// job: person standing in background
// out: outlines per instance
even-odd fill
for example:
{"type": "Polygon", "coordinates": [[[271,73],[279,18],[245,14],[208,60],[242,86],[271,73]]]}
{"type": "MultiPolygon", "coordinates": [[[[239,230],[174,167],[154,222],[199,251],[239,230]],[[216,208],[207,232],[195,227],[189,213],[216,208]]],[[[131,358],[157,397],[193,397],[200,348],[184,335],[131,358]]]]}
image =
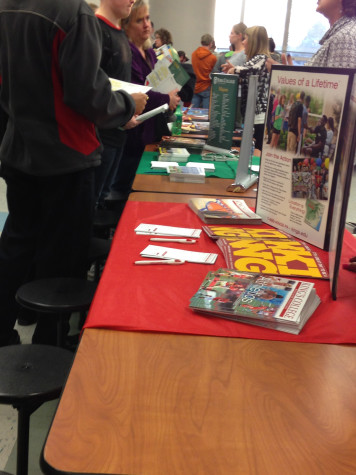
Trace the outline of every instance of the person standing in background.
{"type": "MultiPolygon", "coordinates": [[[[100,46],[101,32],[93,12],[85,0],[23,0],[19,2],[0,0],[0,69],[1,83],[0,104],[8,116],[8,124],[0,147],[1,175],[7,184],[7,200],[9,213],[0,240],[0,346],[17,343],[20,339],[14,328],[18,307],[15,298],[17,290],[26,280],[31,270],[34,280],[55,277],[86,277],[94,207],[94,168],[100,164],[101,145],[96,134],[95,126],[122,127],[135,115],[142,112],[147,98],[143,93],[135,100],[127,93],[120,91],[113,93],[108,77],[100,67],[101,50],[100,46]]],[[[39,318],[33,337],[33,343],[56,344],[56,320],[43,313],[39,318]]]]}
{"type": "Polygon", "coordinates": [[[217,61],[216,56],[211,51],[214,44],[214,39],[210,34],[206,34],[201,37],[201,46],[196,49],[192,54],[192,59],[191,59],[194,72],[196,76],[196,81],[193,98],[192,99],[192,107],[208,109],[210,100],[211,82],[210,75],[217,61]]]}
{"type": "Polygon", "coordinates": [[[268,42],[268,37],[266,29],[262,26],[255,26],[246,28],[243,43],[247,59],[243,66],[232,67],[228,71],[229,74],[239,74],[242,87],[242,95],[241,108],[242,116],[245,117],[248,92],[249,79],[251,75],[258,75],[257,93],[254,122],[254,129],[255,146],[258,150],[262,150],[265,124],[265,117],[267,110],[267,102],[269,83],[269,74],[266,65],[267,58],[269,57],[268,42]]]}
{"type": "Polygon", "coordinates": [[[170,50],[171,56],[172,54],[173,59],[179,62],[180,61],[179,56],[177,52],[173,46],[173,39],[171,33],[167,30],[163,28],[161,28],[154,32],[155,39],[154,44],[154,48],[156,51],[156,55],[159,60],[161,58],[160,53],[160,48],[164,45],[166,45],[170,50]]]}
{"type": "Polygon", "coordinates": [[[221,72],[227,72],[227,70],[234,66],[239,66],[243,65],[246,61],[246,56],[244,47],[242,43],[244,39],[244,33],[247,27],[244,23],[241,22],[233,26],[229,36],[229,40],[232,50],[225,54],[220,55],[214,67],[212,72],[216,73],[221,72]]]}
{"type": "Polygon", "coordinates": [[[283,93],[279,99],[279,103],[276,108],[275,112],[273,125],[272,130],[271,148],[277,148],[280,137],[281,132],[284,119],[285,105],[285,101],[286,97],[283,93]]]}
{"type": "Polygon", "coordinates": [[[289,113],[288,131],[287,140],[287,151],[294,153],[296,153],[298,148],[300,152],[302,121],[304,108],[303,106],[305,94],[306,92],[302,91],[296,95],[296,100],[291,107],[289,113]]]}
{"type": "MultiPolygon", "coordinates": [[[[129,17],[134,0],[101,0],[100,5],[96,13],[102,33],[102,56],[100,66],[106,72],[109,77],[127,82],[131,82],[131,49],[126,35],[121,28],[121,19],[129,17]]],[[[101,164],[95,170],[95,199],[97,208],[105,208],[105,198],[109,195],[111,184],[114,178],[121,159],[126,138],[126,132],[117,128],[111,129],[99,128],[99,134],[104,147],[101,164]]],[[[125,127],[127,130],[139,124],[133,117],[125,127]]],[[[131,96],[135,97],[135,93],[131,96]]]]}
{"type": "MultiPolygon", "coordinates": [[[[115,178],[112,184],[109,199],[115,201],[126,200],[135,177],[136,171],[144,150],[145,146],[161,139],[162,135],[169,134],[166,117],[162,113],[145,121],[137,127],[127,131],[127,139],[122,159],[117,170],[115,178]]],[[[148,3],[146,0],[136,0],[128,17],[122,21],[122,27],[128,37],[132,55],[131,82],[137,84],[144,85],[147,77],[153,69],[157,59],[150,42],[151,26],[148,3]]],[[[174,111],[180,101],[177,89],[165,94],[151,90],[147,92],[148,100],[145,112],[165,104],[169,105],[169,110],[174,111]]]]}
{"type": "Polygon", "coordinates": [[[329,20],[330,28],[320,41],[320,48],[306,64],[308,66],[347,68],[356,68],[356,4],[355,0],[318,0],[316,11],[325,16],[329,20]]]}

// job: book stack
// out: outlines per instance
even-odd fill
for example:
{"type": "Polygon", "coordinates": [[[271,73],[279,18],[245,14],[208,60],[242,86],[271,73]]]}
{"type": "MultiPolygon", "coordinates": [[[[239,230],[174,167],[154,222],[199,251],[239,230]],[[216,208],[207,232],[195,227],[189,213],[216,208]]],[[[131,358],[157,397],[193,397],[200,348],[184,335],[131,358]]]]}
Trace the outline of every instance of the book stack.
{"type": "Polygon", "coordinates": [[[189,138],[185,137],[175,136],[163,136],[160,143],[160,147],[170,147],[174,148],[178,147],[182,148],[182,147],[187,149],[189,153],[194,154],[201,154],[204,146],[206,142],[202,139],[189,138]]]}
{"type": "Polygon", "coordinates": [[[320,303],[320,299],[317,295],[313,283],[309,282],[299,281],[281,277],[240,272],[228,269],[220,269],[213,272],[209,272],[198,290],[190,300],[190,308],[207,316],[219,317],[239,322],[294,334],[299,334],[306,323],[320,303]]]}
{"type": "Polygon", "coordinates": [[[169,166],[166,171],[169,173],[170,181],[175,182],[205,183],[205,171],[203,167],[173,166],[169,166]]]}
{"type": "Polygon", "coordinates": [[[158,161],[164,161],[187,162],[188,158],[190,154],[186,148],[174,147],[159,147],[159,154],[158,161]]]}
{"type": "Polygon", "coordinates": [[[308,278],[328,279],[329,275],[327,270],[317,252],[313,250],[304,242],[296,240],[291,238],[273,239],[261,237],[257,235],[244,239],[231,237],[219,238],[217,244],[224,256],[227,267],[238,271],[308,278]]]}
{"type": "Polygon", "coordinates": [[[200,218],[204,222],[208,224],[239,224],[243,225],[248,224],[254,225],[262,223],[262,219],[247,206],[244,200],[238,199],[199,198],[194,198],[189,201],[189,206],[200,218]]]}

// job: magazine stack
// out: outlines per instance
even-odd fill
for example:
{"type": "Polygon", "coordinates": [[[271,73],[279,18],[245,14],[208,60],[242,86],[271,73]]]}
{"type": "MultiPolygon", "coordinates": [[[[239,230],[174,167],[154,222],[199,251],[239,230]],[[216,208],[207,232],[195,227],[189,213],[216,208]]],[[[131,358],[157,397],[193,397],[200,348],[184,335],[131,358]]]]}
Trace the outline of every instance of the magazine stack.
{"type": "Polygon", "coordinates": [[[294,334],[299,334],[306,323],[320,303],[320,299],[317,295],[313,283],[277,276],[247,273],[237,271],[229,269],[220,269],[216,271],[209,272],[199,289],[191,299],[190,308],[209,317],[217,317],[294,334]]]}

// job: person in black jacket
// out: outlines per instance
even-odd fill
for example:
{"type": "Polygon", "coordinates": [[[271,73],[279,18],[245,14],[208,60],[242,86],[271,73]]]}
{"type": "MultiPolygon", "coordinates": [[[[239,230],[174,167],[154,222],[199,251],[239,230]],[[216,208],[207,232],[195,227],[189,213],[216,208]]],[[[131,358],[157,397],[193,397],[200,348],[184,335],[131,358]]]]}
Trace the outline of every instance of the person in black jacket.
{"type": "MultiPolygon", "coordinates": [[[[12,0],[0,0],[0,70],[1,82],[0,105],[8,116],[8,122],[0,149],[1,174],[7,185],[8,216],[0,240],[0,345],[15,343],[19,337],[13,329],[17,312],[15,293],[31,272],[34,278],[67,277],[86,276],[92,222],[94,194],[94,167],[100,164],[101,145],[96,134],[95,125],[104,128],[124,127],[134,115],[141,113],[147,100],[144,94],[130,95],[121,91],[113,93],[108,77],[100,67],[101,51],[101,31],[93,12],[84,0],[23,0],[16,2],[12,0]]],[[[55,320],[44,315],[39,318],[32,342],[50,344],[55,342],[55,320]]]]}
{"type": "MultiPolygon", "coordinates": [[[[101,0],[100,5],[96,13],[102,33],[102,52],[101,67],[107,73],[109,77],[127,82],[131,82],[131,66],[132,60],[131,49],[126,35],[121,26],[121,20],[129,16],[134,0],[101,0]]],[[[104,147],[101,165],[95,169],[95,193],[96,205],[100,208],[106,208],[105,199],[109,194],[112,182],[116,174],[123,152],[126,139],[126,132],[117,128],[113,129],[109,129],[99,128],[99,134],[104,147]]],[[[125,128],[132,128],[139,124],[133,120],[125,128]]]]}

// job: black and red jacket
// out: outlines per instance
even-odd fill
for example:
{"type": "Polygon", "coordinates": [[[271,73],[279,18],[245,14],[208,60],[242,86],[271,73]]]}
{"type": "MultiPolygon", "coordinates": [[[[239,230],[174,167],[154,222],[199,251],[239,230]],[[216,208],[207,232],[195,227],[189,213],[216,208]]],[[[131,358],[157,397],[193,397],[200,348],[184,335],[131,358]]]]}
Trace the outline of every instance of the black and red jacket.
{"type": "Polygon", "coordinates": [[[131,96],[122,91],[113,93],[107,76],[100,67],[101,53],[101,30],[90,7],[82,0],[0,0],[0,67],[1,83],[0,104],[9,117],[6,131],[0,149],[0,162],[29,174],[43,176],[69,173],[100,164],[101,145],[96,134],[95,125],[105,129],[123,126],[133,116],[135,105],[131,96]]]}

